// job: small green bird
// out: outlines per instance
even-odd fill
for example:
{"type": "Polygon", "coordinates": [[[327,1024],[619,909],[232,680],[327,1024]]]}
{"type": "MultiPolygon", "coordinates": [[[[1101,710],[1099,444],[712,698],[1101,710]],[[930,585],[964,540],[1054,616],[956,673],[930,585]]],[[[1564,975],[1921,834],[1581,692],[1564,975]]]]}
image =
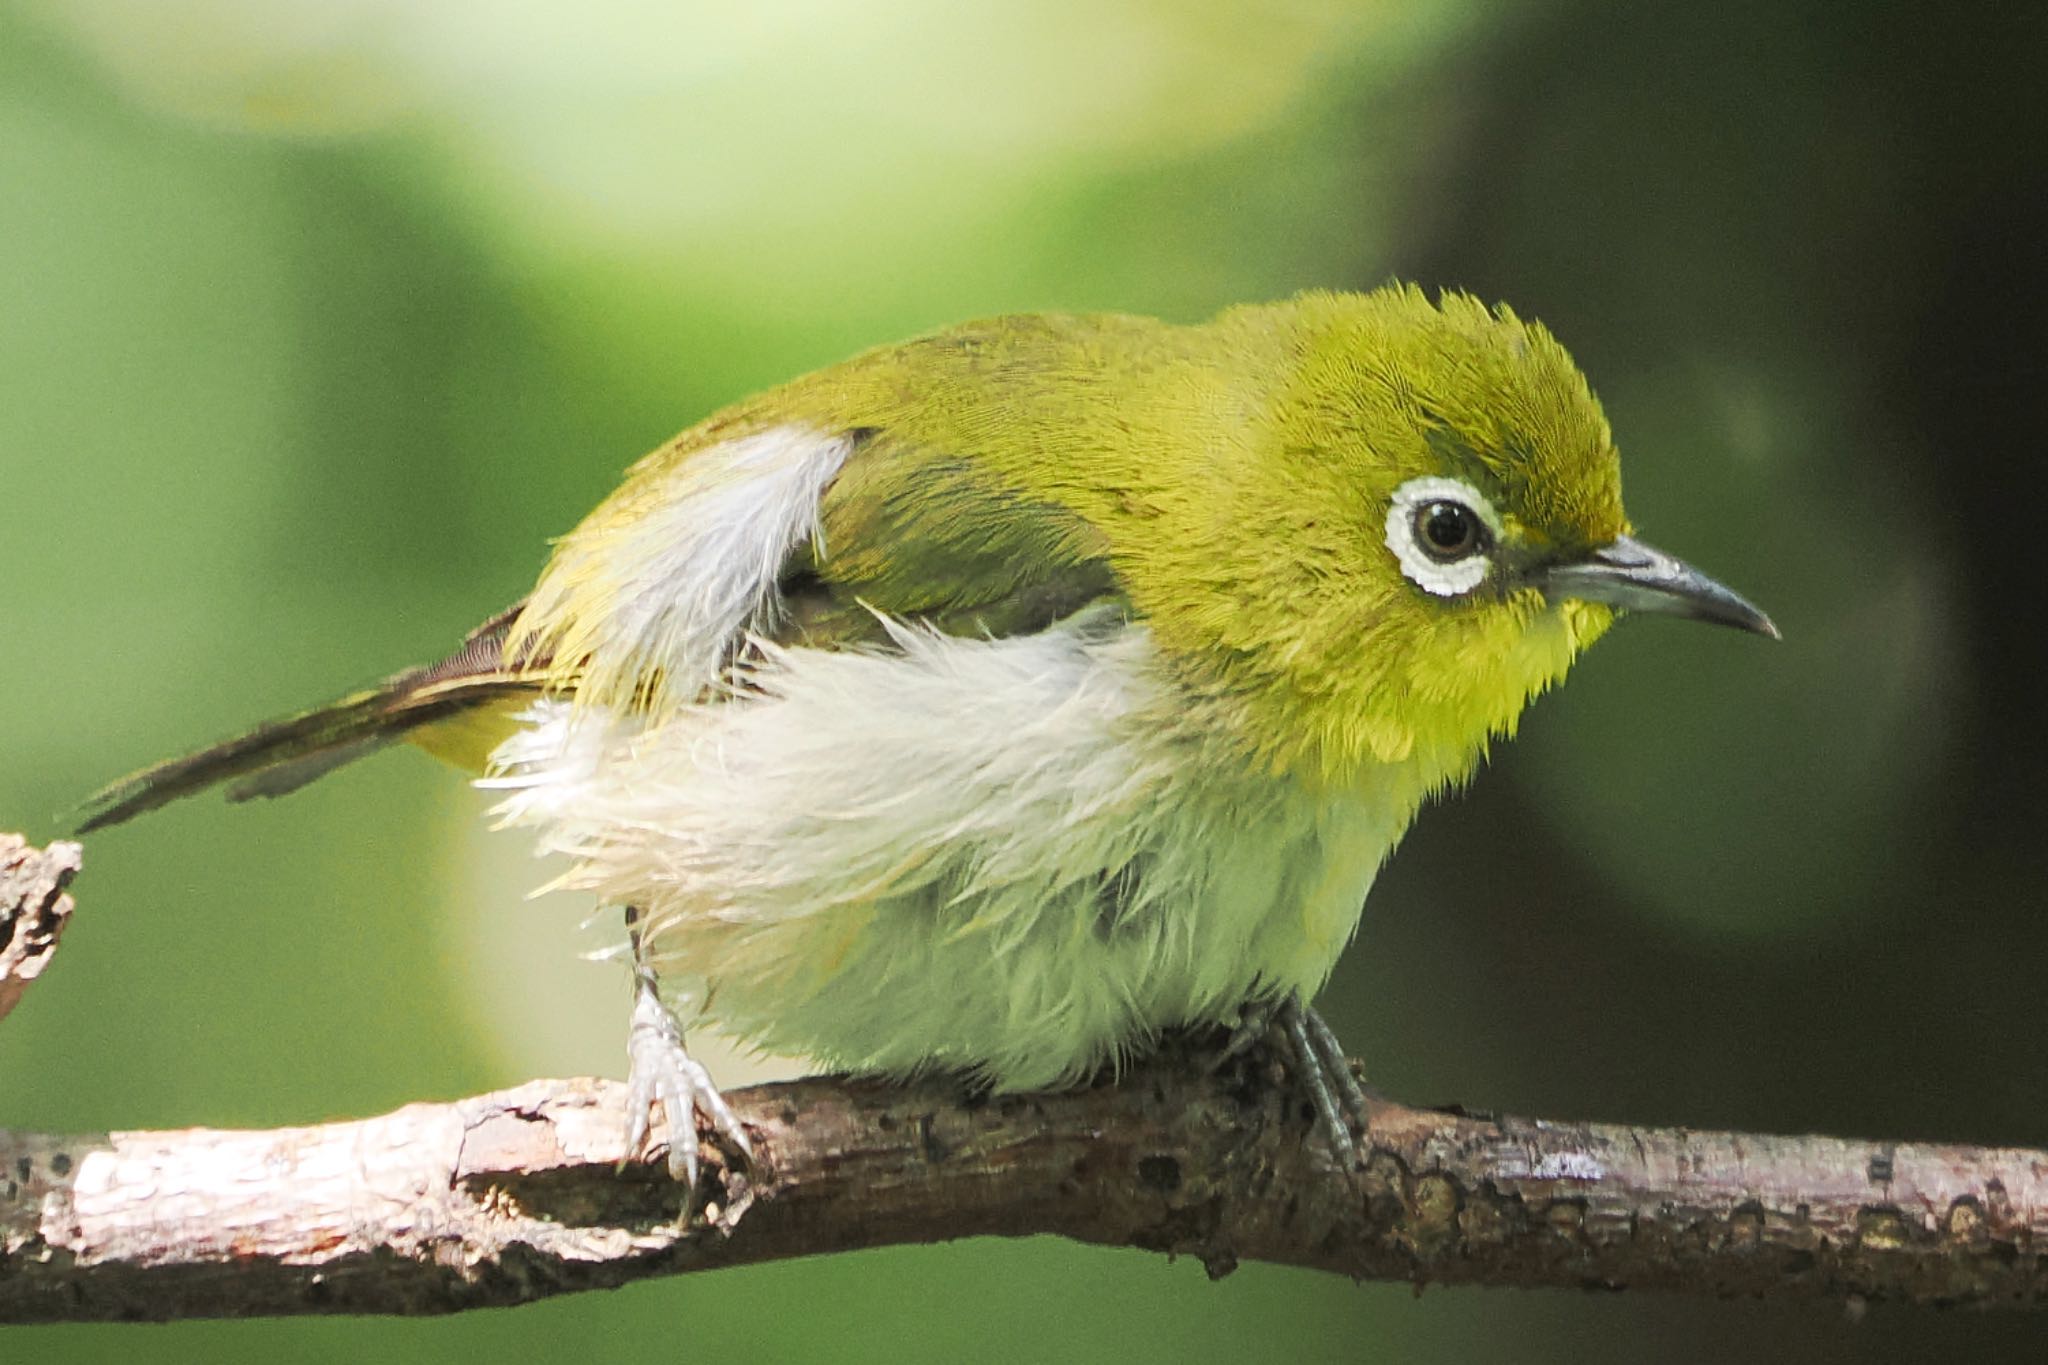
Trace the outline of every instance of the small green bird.
{"type": "Polygon", "coordinates": [[[695,1184],[698,1110],[739,1150],[748,1138],[682,1040],[685,1023],[710,1022],[757,1046],[887,1076],[948,1068],[1009,1092],[1069,1084],[1180,1025],[1278,1023],[1339,1156],[1364,1103],[1335,1041],[1307,1007],[1355,930],[1368,887],[1427,795],[1459,782],[1621,610],[1673,613],[1776,636],[1769,619],[1736,594],[1629,535],[1611,432],[1583,377],[1548,331],[1467,297],[1393,285],[1365,294],[1312,293],[1181,327],[1133,316],[1012,316],[971,323],[867,353],[716,413],[649,455],[558,547],[528,600],[480,626],[452,656],[326,707],[143,772],[99,794],[89,829],[225,779],[234,798],[280,794],[399,737],[485,774],[499,817],[572,861],[566,882],[627,908],[636,986],[629,1041],[635,1150],[662,1109],[674,1174],[695,1184]]]}

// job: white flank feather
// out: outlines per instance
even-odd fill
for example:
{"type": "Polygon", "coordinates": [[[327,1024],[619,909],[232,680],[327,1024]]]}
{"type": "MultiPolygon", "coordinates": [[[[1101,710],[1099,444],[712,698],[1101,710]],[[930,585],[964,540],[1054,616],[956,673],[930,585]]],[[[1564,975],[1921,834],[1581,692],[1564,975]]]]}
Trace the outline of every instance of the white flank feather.
{"type": "Polygon", "coordinates": [[[839,652],[765,644],[730,695],[684,706],[659,723],[545,704],[497,755],[503,821],[540,828],[543,848],[576,860],[565,882],[644,909],[663,980],[682,1006],[759,1045],[860,1069],[901,1073],[936,1064],[975,1070],[1007,1089],[1068,1081],[1166,1025],[1226,1018],[1247,999],[1317,988],[1354,928],[1368,883],[1413,811],[1368,793],[1337,798],[1249,768],[1195,723],[1158,664],[1147,631],[1097,609],[1032,636],[986,641],[892,625],[896,651],[839,652]]]}
{"type": "Polygon", "coordinates": [[[526,645],[579,667],[578,697],[625,703],[650,685],[672,698],[692,698],[716,680],[732,645],[745,631],[771,620],[778,607],[774,586],[785,559],[806,537],[816,536],[822,493],[853,449],[853,438],[796,427],[779,427],[696,451],[658,481],[633,482],[565,539],[522,613],[521,629],[534,632],[526,645]]]}

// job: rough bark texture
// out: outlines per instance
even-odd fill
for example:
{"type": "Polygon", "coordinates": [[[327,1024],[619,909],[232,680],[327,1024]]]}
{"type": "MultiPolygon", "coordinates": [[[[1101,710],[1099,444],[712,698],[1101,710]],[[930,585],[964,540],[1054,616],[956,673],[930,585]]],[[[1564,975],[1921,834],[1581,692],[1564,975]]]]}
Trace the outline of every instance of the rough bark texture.
{"type": "Polygon", "coordinates": [[[1691,1132],[1476,1116],[1381,1105],[1356,1172],[1332,1170],[1283,1074],[1258,1058],[1215,1075],[1172,1056],[1110,1084],[1056,1095],[977,1100],[940,1081],[905,1087],[829,1078],[760,1087],[731,1096],[764,1160],[750,1173],[712,1161],[698,1223],[680,1229],[682,1191],[646,1163],[620,1170],[624,1088],[606,1081],[541,1082],[449,1104],[417,1104],[369,1121],[263,1132],[188,1131],[57,1137],[0,1134],[0,1322],[321,1313],[441,1313],[689,1271],[890,1244],[1040,1233],[1196,1257],[1215,1275],[1251,1259],[1414,1283],[1653,1288],[1722,1295],[1891,1299],[1933,1304],[2039,1306],[2048,1295],[2048,1152],[1691,1132]]]}
{"type": "MultiPolygon", "coordinates": [[[[622,1168],[625,1088],[603,1081],[542,1082],[446,1104],[414,1104],[378,1119],[260,1132],[125,1132],[63,1137],[0,1132],[0,1323],[322,1313],[439,1313],[730,1265],[963,1236],[1044,1234],[1194,1257],[1218,1275],[1249,1259],[1412,1283],[1667,1289],[1696,1293],[2028,1307],[2048,1301],[2048,1152],[1780,1137],[1532,1120],[1376,1105],[1356,1170],[1334,1169],[1286,1072],[1257,1050],[1216,1069],[1212,1053],[1169,1051],[1119,1081],[1057,1094],[985,1099],[941,1080],[906,1086],[830,1077],[755,1088],[728,1097],[756,1141],[757,1164],[736,1169],[711,1153],[694,1222],[682,1226],[684,1192],[644,1159],[622,1168]]],[[[32,977],[70,907],[60,888],[78,863],[75,846],[41,853],[0,843],[0,941],[32,977]]]]}
{"type": "Polygon", "coordinates": [[[18,835],[0,832],[0,1020],[10,1013],[27,987],[49,964],[74,905],[64,888],[80,867],[81,849],[76,843],[55,842],[46,850],[35,849],[18,835]]]}

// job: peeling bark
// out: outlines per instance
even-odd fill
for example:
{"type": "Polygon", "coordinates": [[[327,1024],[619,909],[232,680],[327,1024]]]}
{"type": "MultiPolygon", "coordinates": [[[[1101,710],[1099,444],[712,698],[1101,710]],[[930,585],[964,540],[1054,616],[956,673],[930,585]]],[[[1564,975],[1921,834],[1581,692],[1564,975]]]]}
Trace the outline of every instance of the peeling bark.
{"type": "Polygon", "coordinates": [[[19,836],[0,832],[0,1019],[7,1017],[31,982],[49,965],[74,906],[64,889],[80,867],[81,848],[75,843],[57,842],[44,851],[32,848],[19,836]]]}

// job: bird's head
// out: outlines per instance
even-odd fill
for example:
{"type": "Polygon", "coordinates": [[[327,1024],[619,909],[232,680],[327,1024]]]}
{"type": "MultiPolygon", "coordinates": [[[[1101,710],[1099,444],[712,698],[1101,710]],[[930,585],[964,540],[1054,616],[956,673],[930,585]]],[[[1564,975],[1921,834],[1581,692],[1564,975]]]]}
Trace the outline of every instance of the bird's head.
{"type": "Polygon", "coordinates": [[[1290,359],[1232,497],[1243,516],[1215,576],[1236,604],[1211,614],[1231,684],[1274,761],[1340,779],[1363,765],[1412,762],[1429,785],[1463,778],[1495,735],[1511,733],[1522,709],[1622,612],[1656,612],[1777,635],[1759,609],[1684,563],[1635,539],[1622,505],[1619,458],[1601,407],[1566,352],[1543,327],[1453,293],[1433,303],[1416,288],[1393,286],[1365,295],[1307,295],[1285,306],[1290,359]]]}

